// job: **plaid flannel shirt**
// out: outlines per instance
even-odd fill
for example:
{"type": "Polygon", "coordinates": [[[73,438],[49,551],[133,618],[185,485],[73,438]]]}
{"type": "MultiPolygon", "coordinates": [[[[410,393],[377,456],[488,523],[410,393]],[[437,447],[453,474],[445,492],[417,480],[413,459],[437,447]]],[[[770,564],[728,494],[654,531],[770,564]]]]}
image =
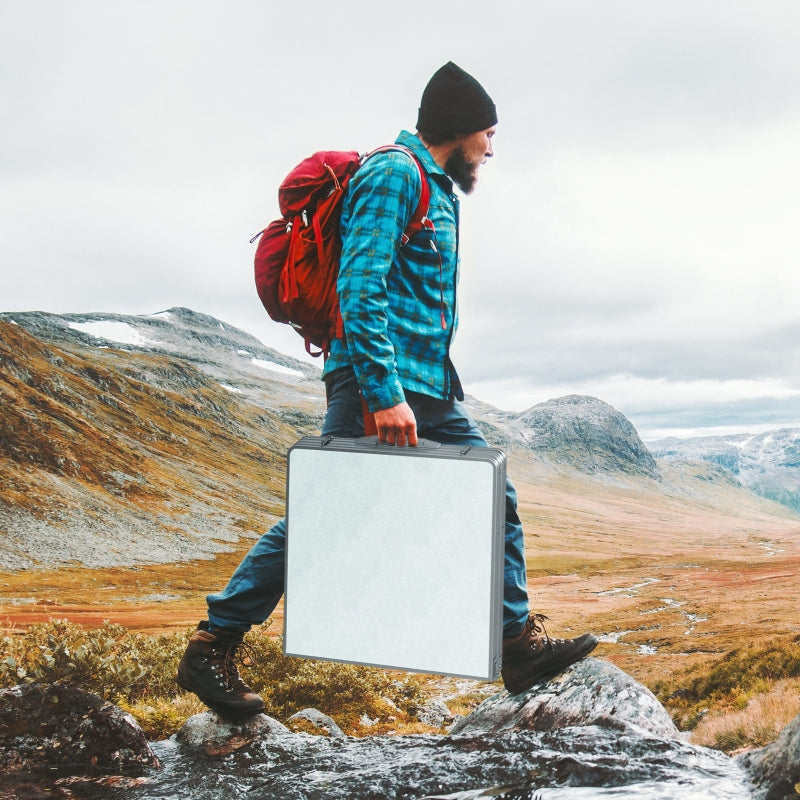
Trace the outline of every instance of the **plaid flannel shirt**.
{"type": "Polygon", "coordinates": [[[429,217],[435,226],[435,234],[425,230],[415,234],[406,245],[401,246],[402,235],[417,206],[422,188],[417,167],[407,155],[396,151],[375,154],[362,165],[350,181],[342,206],[341,229],[343,244],[338,283],[339,300],[346,338],[334,340],[323,374],[351,364],[371,412],[391,407],[405,400],[404,389],[443,399],[464,399],[461,384],[450,360],[449,348],[457,326],[456,292],[458,279],[458,203],[452,183],[415,135],[403,130],[396,141],[414,151],[427,175],[430,188],[429,217]]]}

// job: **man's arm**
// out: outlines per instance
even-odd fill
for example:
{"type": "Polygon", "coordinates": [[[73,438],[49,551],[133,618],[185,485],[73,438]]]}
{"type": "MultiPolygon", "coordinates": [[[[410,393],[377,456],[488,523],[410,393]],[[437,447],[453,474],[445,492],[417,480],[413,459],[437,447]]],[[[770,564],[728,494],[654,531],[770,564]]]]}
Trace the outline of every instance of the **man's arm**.
{"type": "Polygon", "coordinates": [[[396,369],[394,345],[388,334],[388,312],[391,300],[388,294],[388,276],[407,224],[416,207],[421,189],[419,174],[413,162],[402,153],[385,153],[369,159],[351,179],[342,226],[343,247],[337,288],[349,353],[362,392],[369,408],[374,414],[380,440],[393,444],[416,446],[417,440],[414,415],[407,403],[396,369]]]}

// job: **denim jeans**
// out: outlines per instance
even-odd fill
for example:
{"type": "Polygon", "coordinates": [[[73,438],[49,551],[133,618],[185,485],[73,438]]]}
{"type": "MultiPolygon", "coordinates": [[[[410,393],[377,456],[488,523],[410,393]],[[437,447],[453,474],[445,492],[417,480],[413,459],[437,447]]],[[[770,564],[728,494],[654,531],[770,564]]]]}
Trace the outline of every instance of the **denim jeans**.
{"type": "MultiPolygon", "coordinates": [[[[210,627],[247,631],[253,625],[263,623],[277,605],[284,591],[285,548],[286,524],[283,518],[261,537],[245,557],[222,592],[207,596],[210,627]]],[[[516,492],[511,481],[507,479],[503,619],[504,637],[520,633],[529,613],[523,535],[523,531],[517,511],[516,492]]],[[[472,418],[457,400],[440,400],[412,392],[406,392],[406,398],[416,418],[418,436],[438,443],[478,447],[486,447],[487,443],[472,418]]],[[[322,435],[356,438],[364,435],[361,397],[352,368],[341,368],[325,377],[328,407],[322,435]]],[[[459,576],[451,576],[455,586],[459,576]]]]}

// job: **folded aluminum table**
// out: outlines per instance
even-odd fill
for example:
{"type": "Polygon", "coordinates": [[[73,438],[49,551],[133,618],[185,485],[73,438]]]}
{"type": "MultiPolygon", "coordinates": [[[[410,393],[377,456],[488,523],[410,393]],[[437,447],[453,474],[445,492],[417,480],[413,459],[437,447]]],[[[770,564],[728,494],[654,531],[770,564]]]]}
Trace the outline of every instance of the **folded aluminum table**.
{"type": "Polygon", "coordinates": [[[505,515],[505,453],[495,448],[455,447],[422,440],[416,448],[380,444],[376,438],[304,437],[288,451],[287,530],[284,652],[289,655],[491,680],[499,676],[502,637],[502,606],[505,515]]]}

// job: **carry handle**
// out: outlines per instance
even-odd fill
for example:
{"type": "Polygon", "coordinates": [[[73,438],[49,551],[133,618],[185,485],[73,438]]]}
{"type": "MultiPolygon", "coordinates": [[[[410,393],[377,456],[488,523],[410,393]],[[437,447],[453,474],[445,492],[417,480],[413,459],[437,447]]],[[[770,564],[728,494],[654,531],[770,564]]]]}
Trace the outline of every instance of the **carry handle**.
{"type": "MultiPolygon", "coordinates": [[[[371,444],[377,447],[395,448],[399,450],[405,449],[405,446],[400,446],[380,441],[377,436],[363,436],[354,440],[360,444],[371,444]]],[[[418,439],[416,448],[412,447],[408,449],[418,449],[422,448],[429,449],[436,449],[442,447],[441,443],[435,442],[431,440],[422,439],[418,439]]]]}

